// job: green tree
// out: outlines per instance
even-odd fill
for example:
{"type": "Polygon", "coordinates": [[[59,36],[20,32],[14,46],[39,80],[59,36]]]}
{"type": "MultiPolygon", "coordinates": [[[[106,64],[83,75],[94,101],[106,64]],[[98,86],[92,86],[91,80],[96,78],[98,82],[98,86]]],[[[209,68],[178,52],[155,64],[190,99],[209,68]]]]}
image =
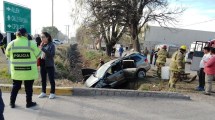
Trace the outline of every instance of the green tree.
{"type": "Polygon", "coordinates": [[[44,27],[42,28],[42,32],[47,32],[53,37],[51,38],[55,38],[58,37],[59,29],[58,31],[57,27],[53,26],[54,27],[50,26],[47,26],[49,27],[44,27]]]}

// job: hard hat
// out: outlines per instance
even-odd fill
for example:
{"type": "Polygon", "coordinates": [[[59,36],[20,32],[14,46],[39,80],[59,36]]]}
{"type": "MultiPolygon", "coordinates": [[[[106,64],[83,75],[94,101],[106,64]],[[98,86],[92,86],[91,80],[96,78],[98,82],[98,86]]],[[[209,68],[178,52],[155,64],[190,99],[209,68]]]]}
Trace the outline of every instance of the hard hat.
{"type": "Polygon", "coordinates": [[[167,49],[167,46],[165,45],[161,48],[166,49],[167,49]]]}
{"type": "Polygon", "coordinates": [[[184,45],[183,45],[179,48],[185,50],[188,48],[184,45]]]}

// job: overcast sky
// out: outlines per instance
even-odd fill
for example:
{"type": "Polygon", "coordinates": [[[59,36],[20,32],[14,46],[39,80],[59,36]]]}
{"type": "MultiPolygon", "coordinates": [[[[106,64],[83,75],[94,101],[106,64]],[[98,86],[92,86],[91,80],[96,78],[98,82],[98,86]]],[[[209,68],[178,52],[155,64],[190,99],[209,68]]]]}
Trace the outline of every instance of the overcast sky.
{"type": "MultiPolygon", "coordinates": [[[[186,29],[193,29],[198,30],[211,31],[215,32],[215,0],[171,0],[173,5],[177,5],[186,7],[187,9],[181,17],[179,18],[180,22],[177,26],[178,27],[186,29]]],[[[42,27],[47,26],[51,26],[51,1],[53,0],[4,0],[6,1],[25,6],[29,8],[31,8],[32,14],[32,33],[40,33],[42,27]]],[[[64,33],[66,32],[66,28],[65,25],[70,25],[71,36],[75,36],[75,31],[77,27],[74,26],[70,16],[72,8],[73,6],[74,8],[74,1],[76,0],[54,0],[54,26],[55,26],[64,33]]],[[[4,31],[3,20],[3,0],[0,0],[0,25],[1,31],[4,31]]]]}
{"type": "MultiPolygon", "coordinates": [[[[31,9],[32,19],[32,30],[31,30],[34,35],[35,31],[36,33],[40,33],[42,27],[47,26],[51,26],[52,24],[52,17],[51,1],[53,0],[4,0],[6,1],[21,5],[22,5],[31,9]]],[[[73,5],[74,7],[74,3],[71,3],[75,0],[54,0],[54,26],[55,26],[64,33],[66,33],[66,26],[64,25],[70,25],[71,34],[74,36],[74,33],[75,29],[73,25],[73,23],[70,16],[72,8],[73,5]]],[[[4,29],[3,22],[3,11],[0,11],[0,23],[1,31],[5,30],[4,29]]],[[[0,0],[0,10],[4,9],[3,8],[3,0],[0,0]]]]}

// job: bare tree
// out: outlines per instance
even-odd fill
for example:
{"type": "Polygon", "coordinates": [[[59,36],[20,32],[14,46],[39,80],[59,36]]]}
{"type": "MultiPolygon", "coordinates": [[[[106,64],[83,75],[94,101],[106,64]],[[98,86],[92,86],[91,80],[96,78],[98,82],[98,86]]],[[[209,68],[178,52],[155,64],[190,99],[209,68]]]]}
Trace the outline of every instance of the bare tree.
{"type": "MultiPolygon", "coordinates": [[[[101,34],[102,38],[104,41],[106,45],[106,54],[109,56],[111,56],[111,51],[113,47],[120,39],[125,31],[125,25],[122,20],[124,18],[122,17],[124,13],[123,14],[122,7],[114,2],[116,1],[114,0],[89,0],[85,3],[88,5],[88,10],[91,11],[91,17],[88,16],[88,19],[85,19],[85,22],[91,22],[91,27],[95,27],[99,28],[97,32],[100,34],[101,34]]],[[[79,1],[78,1],[82,6],[83,2],[79,1]]]]}
{"type": "MultiPolygon", "coordinates": [[[[133,42],[133,44],[134,50],[140,52],[140,47],[138,35],[141,33],[142,28],[146,27],[149,22],[151,22],[158,23],[160,26],[165,27],[176,24],[178,21],[177,22],[177,18],[182,12],[183,14],[184,9],[180,7],[176,7],[173,9],[170,8],[169,1],[167,0],[88,0],[84,2],[89,5],[88,9],[92,14],[94,18],[95,16],[95,24],[99,25],[100,29],[100,32],[105,40],[105,42],[107,46],[107,48],[109,48],[117,42],[123,34],[127,28],[133,42]]],[[[78,2],[84,4],[83,0],[77,0],[80,1],[78,2]]],[[[109,56],[109,49],[107,49],[107,53],[109,56]]]]}
{"type": "Polygon", "coordinates": [[[124,21],[127,25],[129,29],[130,34],[133,41],[134,50],[140,52],[140,48],[138,35],[141,31],[141,30],[147,23],[151,22],[155,22],[162,26],[166,27],[170,25],[173,25],[178,22],[176,18],[178,18],[176,17],[182,13],[183,13],[184,9],[179,7],[176,7],[173,9],[170,8],[168,0],[116,0],[119,5],[123,6],[123,10],[125,14],[125,21],[124,21]]]}
{"type": "Polygon", "coordinates": [[[98,32],[96,32],[97,30],[97,28],[95,28],[88,26],[83,25],[81,26],[77,29],[76,34],[77,42],[82,45],[84,46],[91,45],[95,46],[96,40],[97,40],[99,36],[98,32]]]}

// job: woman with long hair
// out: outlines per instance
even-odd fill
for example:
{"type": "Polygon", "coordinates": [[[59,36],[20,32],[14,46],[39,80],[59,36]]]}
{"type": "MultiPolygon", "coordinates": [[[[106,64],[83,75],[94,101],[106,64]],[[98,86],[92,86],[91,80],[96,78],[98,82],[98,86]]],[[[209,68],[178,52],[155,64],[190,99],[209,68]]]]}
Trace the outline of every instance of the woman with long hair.
{"type": "Polygon", "coordinates": [[[40,95],[37,97],[42,98],[46,97],[46,93],[47,79],[47,73],[48,75],[51,87],[51,89],[49,97],[50,99],[54,99],[55,97],[55,82],[54,77],[55,73],[54,64],[55,48],[55,46],[52,41],[52,38],[50,34],[46,32],[42,32],[41,37],[42,42],[41,43],[39,47],[41,48],[42,53],[40,63],[40,70],[42,82],[42,91],[40,95]]]}

